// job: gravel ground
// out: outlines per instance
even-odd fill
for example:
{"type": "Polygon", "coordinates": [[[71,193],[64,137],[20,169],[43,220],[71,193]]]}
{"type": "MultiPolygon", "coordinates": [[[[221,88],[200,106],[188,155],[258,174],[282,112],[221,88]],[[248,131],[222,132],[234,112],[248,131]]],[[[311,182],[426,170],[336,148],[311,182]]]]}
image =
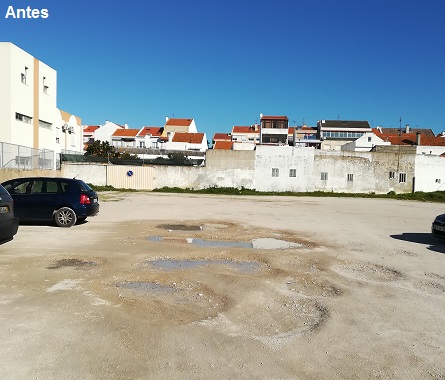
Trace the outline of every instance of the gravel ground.
{"type": "Polygon", "coordinates": [[[445,244],[430,237],[431,222],[436,215],[443,212],[443,205],[389,200],[345,198],[203,196],[146,193],[102,193],[100,215],[68,229],[43,224],[21,226],[14,240],[0,247],[0,379],[445,379],[445,244]]]}

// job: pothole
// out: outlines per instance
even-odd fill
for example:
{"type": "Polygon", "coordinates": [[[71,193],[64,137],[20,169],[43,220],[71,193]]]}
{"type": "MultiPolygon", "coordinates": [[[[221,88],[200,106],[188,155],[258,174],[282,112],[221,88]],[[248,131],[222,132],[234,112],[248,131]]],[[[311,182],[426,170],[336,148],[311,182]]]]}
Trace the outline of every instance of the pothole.
{"type": "Polygon", "coordinates": [[[163,225],[158,225],[157,228],[163,229],[171,231],[200,231],[203,229],[202,226],[198,225],[175,224],[174,224],[161,224],[163,225]]]}
{"type": "Polygon", "coordinates": [[[223,241],[209,240],[198,238],[180,238],[156,236],[151,236],[147,239],[154,242],[178,242],[186,243],[208,248],[214,247],[233,248],[244,248],[262,250],[271,250],[292,249],[305,247],[303,244],[274,238],[260,238],[252,239],[251,243],[247,242],[233,241],[223,241]]]}
{"type": "Polygon", "coordinates": [[[299,248],[303,247],[303,244],[272,238],[257,238],[252,240],[252,246],[254,249],[277,250],[282,249],[286,249],[299,248]]]}
{"type": "Polygon", "coordinates": [[[170,270],[185,270],[194,269],[200,267],[219,266],[223,266],[232,268],[242,273],[253,273],[259,271],[261,267],[260,263],[252,262],[240,262],[229,260],[167,260],[166,259],[162,260],[146,261],[144,263],[149,265],[157,269],[169,271],[170,270]]]}
{"type": "Polygon", "coordinates": [[[314,333],[320,329],[329,317],[329,310],[314,299],[291,299],[279,296],[273,300],[269,299],[263,299],[252,296],[245,303],[242,310],[238,308],[235,315],[229,311],[219,315],[213,319],[200,321],[200,324],[212,329],[216,329],[231,336],[251,336],[266,343],[272,343],[286,339],[291,339],[304,334],[314,333]]]}
{"type": "Polygon", "coordinates": [[[392,281],[402,278],[403,274],[399,271],[395,269],[379,265],[363,263],[350,263],[343,266],[338,266],[333,268],[335,271],[348,277],[351,277],[360,280],[368,280],[381,282],[392,281]]]}
{"type": "Polygon", "coordinates": [[[52,265],[47,267],[47,269],[59,269],[63,267],[74,267],[78,268],[83,267],[90,267],[97,266],[97,263],[93,261],[87,261],[78,259],[74,259],[70,258],[72,259],[62,259],[57,261],[53,264],[52,265]]]}
{"type": "Polygon", "coordinates": [[[116,284],[116,287],[131,290],[137,292],[151,294],[171,294],[177,290],[171,287],[156,283],[135,281],[136,282],[124,282],[116,284]]]}

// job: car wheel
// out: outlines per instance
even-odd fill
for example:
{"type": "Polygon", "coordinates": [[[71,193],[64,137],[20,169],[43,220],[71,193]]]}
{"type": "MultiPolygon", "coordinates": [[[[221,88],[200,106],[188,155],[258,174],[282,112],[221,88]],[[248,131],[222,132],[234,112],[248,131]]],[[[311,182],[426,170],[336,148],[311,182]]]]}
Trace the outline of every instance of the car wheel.
{"type": "Polygon", "coordinates": [[[60,227],[70,227],[74,225],[76,223],[77,219],[75,212],[70,208],[68,207],[63,207],[61,208],[55,212],[54,219],[56,224],[60,227]]]}

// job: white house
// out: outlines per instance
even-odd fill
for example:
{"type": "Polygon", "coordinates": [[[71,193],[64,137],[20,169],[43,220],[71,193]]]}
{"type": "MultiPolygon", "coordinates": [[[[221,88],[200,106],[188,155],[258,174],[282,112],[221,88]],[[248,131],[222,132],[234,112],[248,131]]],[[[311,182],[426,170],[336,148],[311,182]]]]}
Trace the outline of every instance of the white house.
{"type": "MultiPolygon", "coordinates": [[[[57,72],[52,68],[10,42],[0,42],[0,127],[0,141],[42,151],[58,153],[64,150],[77,151],[82,151],[82,132],[80,128],[80,119],[65,112],[57,110],[57,72]],[[65,130],[68,125],[69,129],[65,130]]],[[[50,160],[54,166],[57,158],[53,156],[50,160]]]]}
{"type": "Polygon", "coordinates": [[[94,139],[96,140],[100,140],[101,142],[108,141],[111,146],[112,142],[112,137],[115,132],[119,129],[119,130],[128,129],[128,125],[125,124],[124,126],[120,125],[117,124],[107,120],[106,121],[104,125],[100,125],[99,128],[94,131],[94,139]]]}
{"type": "Polygon", "coordinates": [[[189,150],[201,152],[206,152],[207,148],[207,141],[205,133],[193,133],[177,132],[173,134],[169,134],[169,141],[162,143],[162,149],[184,151],[189,150]]]}
{"type": "Polygon", "coordinates": [[[341,151],[368,152],[375,146],[380,145],[378,146],[387,145],[391,145],[391,142],[385,141],[376,135],[372,132],[365,132],[363,135],[355,140],[345,144],[341,146],[341,151]]]}

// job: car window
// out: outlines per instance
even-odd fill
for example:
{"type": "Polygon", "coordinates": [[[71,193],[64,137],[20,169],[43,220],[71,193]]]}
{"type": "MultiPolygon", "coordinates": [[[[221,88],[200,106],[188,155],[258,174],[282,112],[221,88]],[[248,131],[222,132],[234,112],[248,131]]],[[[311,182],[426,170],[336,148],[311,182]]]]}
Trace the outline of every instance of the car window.
{"type": "Polygon", "coordinates": [[[79,185],[81,189],[81,191],[85,192],[92,191],[92,188],[83,181],[81,180],[77,180],[77,182],[79,185]]]}
{"type": "Polygon", "coordinates": [[[35,180],[32,185],[30,193],[32,194],[36,194],[44,192],[43,188],[44,182],[43,180],[35,180]]]}
{"type": "Polygon", "coordinates": [[[58,189],[58,181],[48,180],[46,184],[46,192],[49,193],[55,193],[59,192],[58,189]]]}
{"type": "Polygon", "coordinates": [[[11,194],[26,194],[28,188],[31,182],[29,179],[28,181],[20,182],[15,182],[5,185],[6,190],[11,194]]]}
{"type": "Polygon", "coordinates": [[[70,189],[69,183],[65,182],[61,182],[60,184],[61,188],[61,192],[64,193],[68,193],[69,191],[69,187],[70,189]]]}

